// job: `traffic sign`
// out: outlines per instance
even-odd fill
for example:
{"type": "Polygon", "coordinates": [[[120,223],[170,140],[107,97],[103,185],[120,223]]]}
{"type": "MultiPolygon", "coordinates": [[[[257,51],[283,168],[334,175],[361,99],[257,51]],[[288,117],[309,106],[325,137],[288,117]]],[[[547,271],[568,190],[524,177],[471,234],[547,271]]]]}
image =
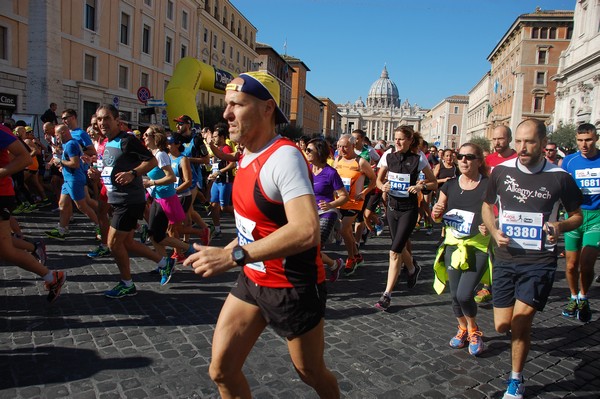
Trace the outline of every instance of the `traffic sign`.
{"type": "Polygon", "coordinates": [[[151,97],[151,95],[150,90],[146,87],[141,86],[137,91],[137,97],[139,101],[145,104],[151,97]]]}
{"type": "Polygon", "coordinates": [[[113,106],[114,104],[115,108],[118,108],[119,106],[120,100],[118,96],[114,96],[113,99],[113,106]]]}
{"type": "Polygon", "coordinates": [[[146,103],[147,106],[160,107],[165,107],[168,105],[163,101],[165,100],[157,99],[148,99],[146,103]]]}

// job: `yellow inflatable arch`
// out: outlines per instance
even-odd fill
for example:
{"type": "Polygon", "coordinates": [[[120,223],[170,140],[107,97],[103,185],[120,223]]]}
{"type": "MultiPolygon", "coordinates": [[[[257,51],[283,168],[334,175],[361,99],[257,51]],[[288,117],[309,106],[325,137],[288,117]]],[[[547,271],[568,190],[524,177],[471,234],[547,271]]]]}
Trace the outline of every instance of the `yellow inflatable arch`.
{"type": "Polygon", "coordinates": [[[164,99],[167,105],[166,110],[170,128],[174,131],[176,130],[174,119],[181,115],[189,115],[195,122],[199,124],[200,120],[196,103],[196,95],[199,89],[211,92],[224,94],[226,85],[236,76],[226,71],[217,69],[194,58],[190,57],[184,57],[177,64],[173,75],[165,91],[164,99]]]}

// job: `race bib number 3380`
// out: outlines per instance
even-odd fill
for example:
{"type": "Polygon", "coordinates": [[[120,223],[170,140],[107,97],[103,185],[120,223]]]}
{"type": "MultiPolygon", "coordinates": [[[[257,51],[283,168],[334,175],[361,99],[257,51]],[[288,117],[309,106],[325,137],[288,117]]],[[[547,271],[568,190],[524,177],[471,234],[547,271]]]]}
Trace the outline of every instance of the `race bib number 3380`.
{"type": "Polygon", "coordinates": [[[532,212],[519,212],[503,210],[500,219],[502,232],[511,239],[509,245],[511,247],[533,250],[542,250],[542,236],[543,214],[532,212]]]}

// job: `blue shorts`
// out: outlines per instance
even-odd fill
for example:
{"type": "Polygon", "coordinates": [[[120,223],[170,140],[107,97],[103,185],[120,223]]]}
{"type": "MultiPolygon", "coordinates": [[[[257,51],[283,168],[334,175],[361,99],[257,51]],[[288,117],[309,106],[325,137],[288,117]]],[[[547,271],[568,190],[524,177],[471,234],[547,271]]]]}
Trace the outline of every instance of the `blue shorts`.
{"type": "Polygon", "coordinates": [[[222,183],[214,182],[211,188],[211,196],[210,203],[220,203],[220,207],[230,206],[231,204],[232,186],[234,185],[231,183],[222,183]]]}
{"type": "Polygon", "coordinates": [[[86,183],[82,182],[64,181],[63,186],[62,184],[61,194],[65,195],[69,195],[73,201],[79,201],[85,198],[85,187],[86,183]]]}
{"type": "Polygon", "coordinates": [[[522,264],[503,261],[496,258],[493,263],[493,280],[492,284],[493,300],[493,306],[499,308],[505,308],[512,307],[517,300],[527,304],[539,311],[542,311],[546,304],[554,281],[557,265],[556,261],[549,264],[522,264]]]}

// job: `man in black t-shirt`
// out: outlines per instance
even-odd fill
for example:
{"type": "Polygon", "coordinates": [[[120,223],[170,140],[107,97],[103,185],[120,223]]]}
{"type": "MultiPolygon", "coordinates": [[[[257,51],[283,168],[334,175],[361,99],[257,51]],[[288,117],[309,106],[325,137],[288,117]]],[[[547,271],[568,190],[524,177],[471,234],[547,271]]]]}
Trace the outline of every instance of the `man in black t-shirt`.
{"type": "Polygon", "coordinates": [[[493,263],[494,319],[496,330],[501,333],[511,331],[512,357],[512,370],[504,398],[522,398],[524,390],[522,371],[529,351],[531,328],[535,312],[543,310],[551,290],[557,265],[556,243],[560,233],[575,229],[583,222],[580,207],[582,200],[581,193],[572,177],[563,170],[545,159],[543,151],[547,142],[545,125],[540,120],[528,119],[519,124],[516,131],[515,144],[518,157],[504,162],[494,168],[487,189],[482,210],[483,220],[495,242],[495,257],[493,263]],[[566,220],[558,222],[558,203],[563,204],[569,216],[566,220]],[[494,213],[495,203],[499,211],[497,222],[494,213]]]}

